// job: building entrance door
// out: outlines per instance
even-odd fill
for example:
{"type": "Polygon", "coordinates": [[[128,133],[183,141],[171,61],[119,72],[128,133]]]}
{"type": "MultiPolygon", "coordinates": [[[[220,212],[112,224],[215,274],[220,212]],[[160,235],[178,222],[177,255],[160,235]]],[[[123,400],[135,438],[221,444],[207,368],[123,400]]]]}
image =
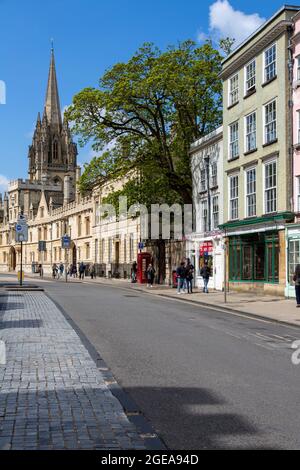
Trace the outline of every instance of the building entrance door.
{"type": "Polygon", "coordinates": [[[14,247],[12,247],[10,248],[9,259],[9,271],[15,271],[16,269],[16,251],[14,247]]]}

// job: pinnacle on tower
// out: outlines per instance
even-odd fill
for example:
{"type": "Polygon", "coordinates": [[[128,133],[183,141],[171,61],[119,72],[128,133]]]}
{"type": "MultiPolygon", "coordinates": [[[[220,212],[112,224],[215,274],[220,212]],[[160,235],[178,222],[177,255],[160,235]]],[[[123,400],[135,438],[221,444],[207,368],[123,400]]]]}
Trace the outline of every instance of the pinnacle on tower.
{"type": "Polygon", "coordinates": [[[59,98],[57,81],[55,64],[54,51],[52,47],[51,54],[51,58],[49,72],[47,90],[46,94],[45,107],[45,111],[49,125],[54,127],[56,126],[60,129],[62,124],[61,111],[59,98]]]}

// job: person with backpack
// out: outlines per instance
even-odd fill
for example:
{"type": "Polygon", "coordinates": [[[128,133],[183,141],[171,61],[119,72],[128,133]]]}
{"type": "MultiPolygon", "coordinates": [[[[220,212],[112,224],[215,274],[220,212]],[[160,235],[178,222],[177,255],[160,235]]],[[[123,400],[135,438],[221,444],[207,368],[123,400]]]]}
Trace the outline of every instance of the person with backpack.
{"type": "Polygon", "coordinates": [[[203,292],[208,294],[208,287],[209,281],[211,274],[211,272],[207,259],[204,263],[203,267],[201,268],[200,275],[202,276],[203,280],[204,287],[203,288],[203,292]]]}

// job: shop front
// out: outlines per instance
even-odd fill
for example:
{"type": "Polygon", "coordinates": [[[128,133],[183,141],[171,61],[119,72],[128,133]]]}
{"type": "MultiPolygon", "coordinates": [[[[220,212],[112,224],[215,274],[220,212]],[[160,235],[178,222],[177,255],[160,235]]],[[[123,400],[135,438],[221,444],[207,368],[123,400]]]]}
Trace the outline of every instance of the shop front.
{"type": "Polygon", "coordinates": [[[203,238],[203,236],[194,234],[188,245],[187,257],[190,258],[195,267],[194,283],[200,290],[203,289],[203,280],[201,276],[201,270],[206,262],[210,268],[211,276],[208,287],[209,289],[222,291],[224,283],[224,251],[223,236],[222,232],[214,232],[211,236],[203,238]]]}
{"type": "Polygon", "coordinates": [[[226,233],[226,237],[228,245],[228,257],[227,261],[229,288],[233,290],[242,291],[250,291],[262,294],[281,295],[285,295],[286,283],[286,248],[285,231],[286,223],[290,221],[291,217],[290,213],[288,213],[253,220],[229,223],[222,226],[226,233]]]}
{"type": "Polygon", "coordinates": [[[287,227],[286,232],[287,259],[287,274],[285,295],[289,298],[295,298],[295,285],[293,279],[294,274],[297,264],[300,264],[300,225],[294,225],[290,227],[287,227]]]}

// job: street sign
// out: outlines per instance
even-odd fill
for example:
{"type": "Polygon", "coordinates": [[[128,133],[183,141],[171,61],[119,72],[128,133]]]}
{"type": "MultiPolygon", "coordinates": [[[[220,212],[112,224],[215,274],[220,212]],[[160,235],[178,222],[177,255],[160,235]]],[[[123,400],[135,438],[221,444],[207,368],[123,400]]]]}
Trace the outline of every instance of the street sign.
{"type": "Polygon", "coordinates": [[[140,250],[144,249],[144,243],[143,242],[139,242],[138,247],[139,251],[140,250]]]}
{"type": "Polygon", "coordinates": [[[16,243],[27,242],[28,240],[28,226],[25,220],[23,219],[20,220],[19,219],[15,226],[15,239],[16,243]]]}
{"type": "Polygon", "coordinates": [[[61,240],[62,248],[65,249],[70,249],[71,245],[71,239],[68,235],[64,235],[61,240]]]}

